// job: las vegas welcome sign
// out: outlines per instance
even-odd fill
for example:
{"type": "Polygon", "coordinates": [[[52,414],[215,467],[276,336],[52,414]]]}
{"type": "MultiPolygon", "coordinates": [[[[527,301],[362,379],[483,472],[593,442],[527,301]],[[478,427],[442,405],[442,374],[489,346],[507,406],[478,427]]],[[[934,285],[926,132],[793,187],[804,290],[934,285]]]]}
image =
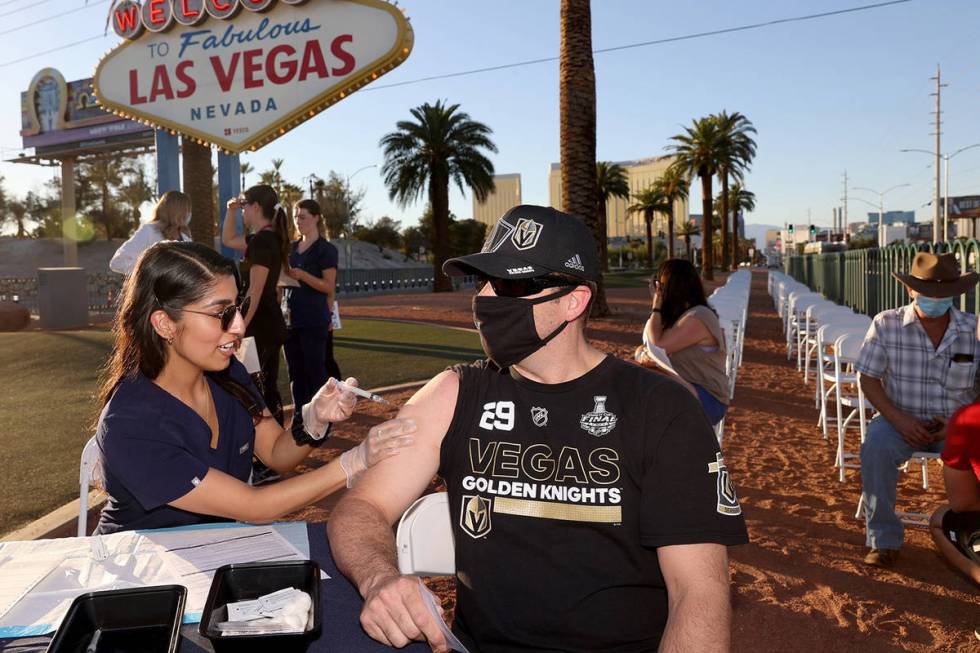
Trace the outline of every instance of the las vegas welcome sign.
{"type": "Polygon", "coordinates": [[[109,17],[115,31],[126,40],[100,60],[94,78],[95,91],[103,107],[117,114],[186,135],[235,153],[254,149],[278,137],[399,65],[412,52],[413,31],[400,9],[380,0],[131,0],[115,0],[109,17]]]}

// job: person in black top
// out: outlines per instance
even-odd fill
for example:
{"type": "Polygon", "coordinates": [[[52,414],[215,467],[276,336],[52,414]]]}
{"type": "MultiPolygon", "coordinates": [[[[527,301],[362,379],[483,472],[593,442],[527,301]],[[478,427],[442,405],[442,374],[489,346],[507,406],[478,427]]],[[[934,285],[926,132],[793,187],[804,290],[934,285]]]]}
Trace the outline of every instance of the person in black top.
{"type": "Polygon", "coordinates": [[[481,281],[473,303],[474,319],[489,360],[472,365],[459,365],[436,376],[405,405],[398,416],[412,416],[419,425],[416,445],[402,453],[404,465],[378,464],[336,506],[327,527],[334,560],[366,599],[360,620],[369,636],[394,646],[425,639],[434,650],[447,650],[446,638],[425,605],[417,579],[399,575],[391,526],[437,473],[446,481],[455,545],[457,588],[454,634],[471,652],[576,651],[728,650],[730,635],[728,546],[748,541],[736,493],[713,432],[696,398],[668,377],[602,353],[588,344],[583,332],[599,273],[595,243],[590,229],[579,219],[546,207],[517,206],[499,219],[480,253],[449,260],[443,268],[449,274],[476,274],[481,281]]]}
{"type": "Polygon", "coordinates": [[[323,386],[300,411],[308,417],[302,439],[282,429],[265,406],[243,365],[233,356],[245,330],[243,316],[251,299],[241,297],[234,262],[200,243],[166,242],[154,245],[144,252],[124,286],[121,307],[114,324],[115,345],[104,375],[100,398],[103,408],[96,427],[101,473],[109,498],[101,514],[97,532],[170,527],[222,520],[269,521],[298,509],[348,485],[363,468],[411,443],[410,429],[375,428],[364,443],[326,465],[269,487],[257,488],[247,485],[253,454],[280,473],[292,469],[306,458],[313,442],[324,439],[332,423],[347,419],[355,408],[355,395],[339,391],[332,382],[323,386]]]}
{"type": "Polygon", "coordinates": [[[241,196],[228,201],[228,214],[222,226],[222,242],[227,247],[245,252],[240,268],[242,276],[246,281],[248,295],[251,299],[252,310],[245,317],[245,337],[254,337],[262,375],[262,390],[265,403],[277,420],[283,425],[282,401],[278,388],[278,375],[281,349],[286,337],[286,327],[277,297],[276,286],[282,269],[287,265],[290,240],[288,218],[275,190],[266,184],[249,187],[241,196]],[[233,211],[242,210],[244,224],[248,235],[238,233],[233,211]]]}
{"type": "MultiPolygon", "coordinates": [[[[287,274],[300,284],[296,287],[286,287],[284,291],[285,313],[287,317],[287,334],[284,348],[294,405],[301,406],[309,401],[314,391],[327,381],[328,373],[325,363],[327,355],[327,340],[330,333],[330,306],[335,287],[338,258],[337,249],[320,236],[319,226],[321,211],[316,201],[308,199],[297,203],[294,209],[295,223],[301,238],[291,244],[287,274]]],[[[292,427],[293,431],[303,431],[302,417],[298,415],[293,418],[292,427]]]]}

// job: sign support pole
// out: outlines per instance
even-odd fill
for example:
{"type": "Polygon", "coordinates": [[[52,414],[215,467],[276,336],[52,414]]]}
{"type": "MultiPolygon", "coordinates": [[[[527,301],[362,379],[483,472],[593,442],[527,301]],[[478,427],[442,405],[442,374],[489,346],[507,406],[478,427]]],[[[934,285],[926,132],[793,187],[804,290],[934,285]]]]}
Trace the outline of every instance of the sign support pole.
{"type": "MultiPolygon", "coordinates": [[[[242,193],[240,174],[240,158],[238,154],[225,154],[219,151],[218,156],[219,222],[218,233],[222,233],[223,223],[227,216],[227,202],[242,193]]],[[[222,244],[219,251],[225,256],[237,260],[241,260],[241,253],[222,244]]],[[[240,215],[236,215],[234,219],[238,221],[239,231],[243,225],[240,215]]]]}
{"type": "Polygon", "coordinates": [[[61,160],[62,204],[62,236],[64,263],[65,267],[77,267],[78,262],[77,253],[77,243],[66,230],[67,223],[75,218],[76,209],[75,194],[75,157],[68,157],[61,160]]]}
{"type": "Polygon", "coordinates": [[[155,134],[157,172],[157,193],[158,197],[169,191],[181,191],[179,153],[179,141],[177,136],[171,134],[163,129],[156,129],[155,134]]]}

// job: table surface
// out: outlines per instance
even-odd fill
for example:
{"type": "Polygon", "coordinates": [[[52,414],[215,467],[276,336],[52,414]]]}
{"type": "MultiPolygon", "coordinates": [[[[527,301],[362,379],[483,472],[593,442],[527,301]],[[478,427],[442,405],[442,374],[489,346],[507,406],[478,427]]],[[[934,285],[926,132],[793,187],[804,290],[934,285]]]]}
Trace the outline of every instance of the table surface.
{"type": "MultiPolygon", "coordinates": [[[[317,562],[330,579],[321,581],[322,631],[320,637],[311,644],[307,653],[390,653],[393,649],[368,637],[360,626],[359,617],[363,602],[358,592],[338,570],[332,558],[323,523],[307,524],[311,559],[317,562]]],[[[0,651],[22,653],[45,653],[52,636],[13,639],[0,639],[0,651]]],[[[187,624],[182,627],[179,653],[214,653],[210,643],[198,633],[198,624],[187,624]]],[[[421,653],[431,651],[424,643],[416,643],[397,650],[409,653],[421,653]]]]}

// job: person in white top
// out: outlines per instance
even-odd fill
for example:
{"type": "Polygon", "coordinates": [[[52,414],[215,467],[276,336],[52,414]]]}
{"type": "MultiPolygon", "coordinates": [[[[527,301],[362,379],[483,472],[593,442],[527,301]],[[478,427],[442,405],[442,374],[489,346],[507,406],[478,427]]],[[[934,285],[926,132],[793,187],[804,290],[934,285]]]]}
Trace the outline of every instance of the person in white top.
{"type": "Polygon", "coordinates": [[[134,234],[120,246],[109,262],[109,268],[114,272],[128,276],[134,268],[141,254],[153,244],[163,241],[191,241],[188,228],[191,217],[192,206],[189,196],[179,191],[167,191],[160,199],[154,208],[154,213],[150,222],[140,225],[134,234]]]}

